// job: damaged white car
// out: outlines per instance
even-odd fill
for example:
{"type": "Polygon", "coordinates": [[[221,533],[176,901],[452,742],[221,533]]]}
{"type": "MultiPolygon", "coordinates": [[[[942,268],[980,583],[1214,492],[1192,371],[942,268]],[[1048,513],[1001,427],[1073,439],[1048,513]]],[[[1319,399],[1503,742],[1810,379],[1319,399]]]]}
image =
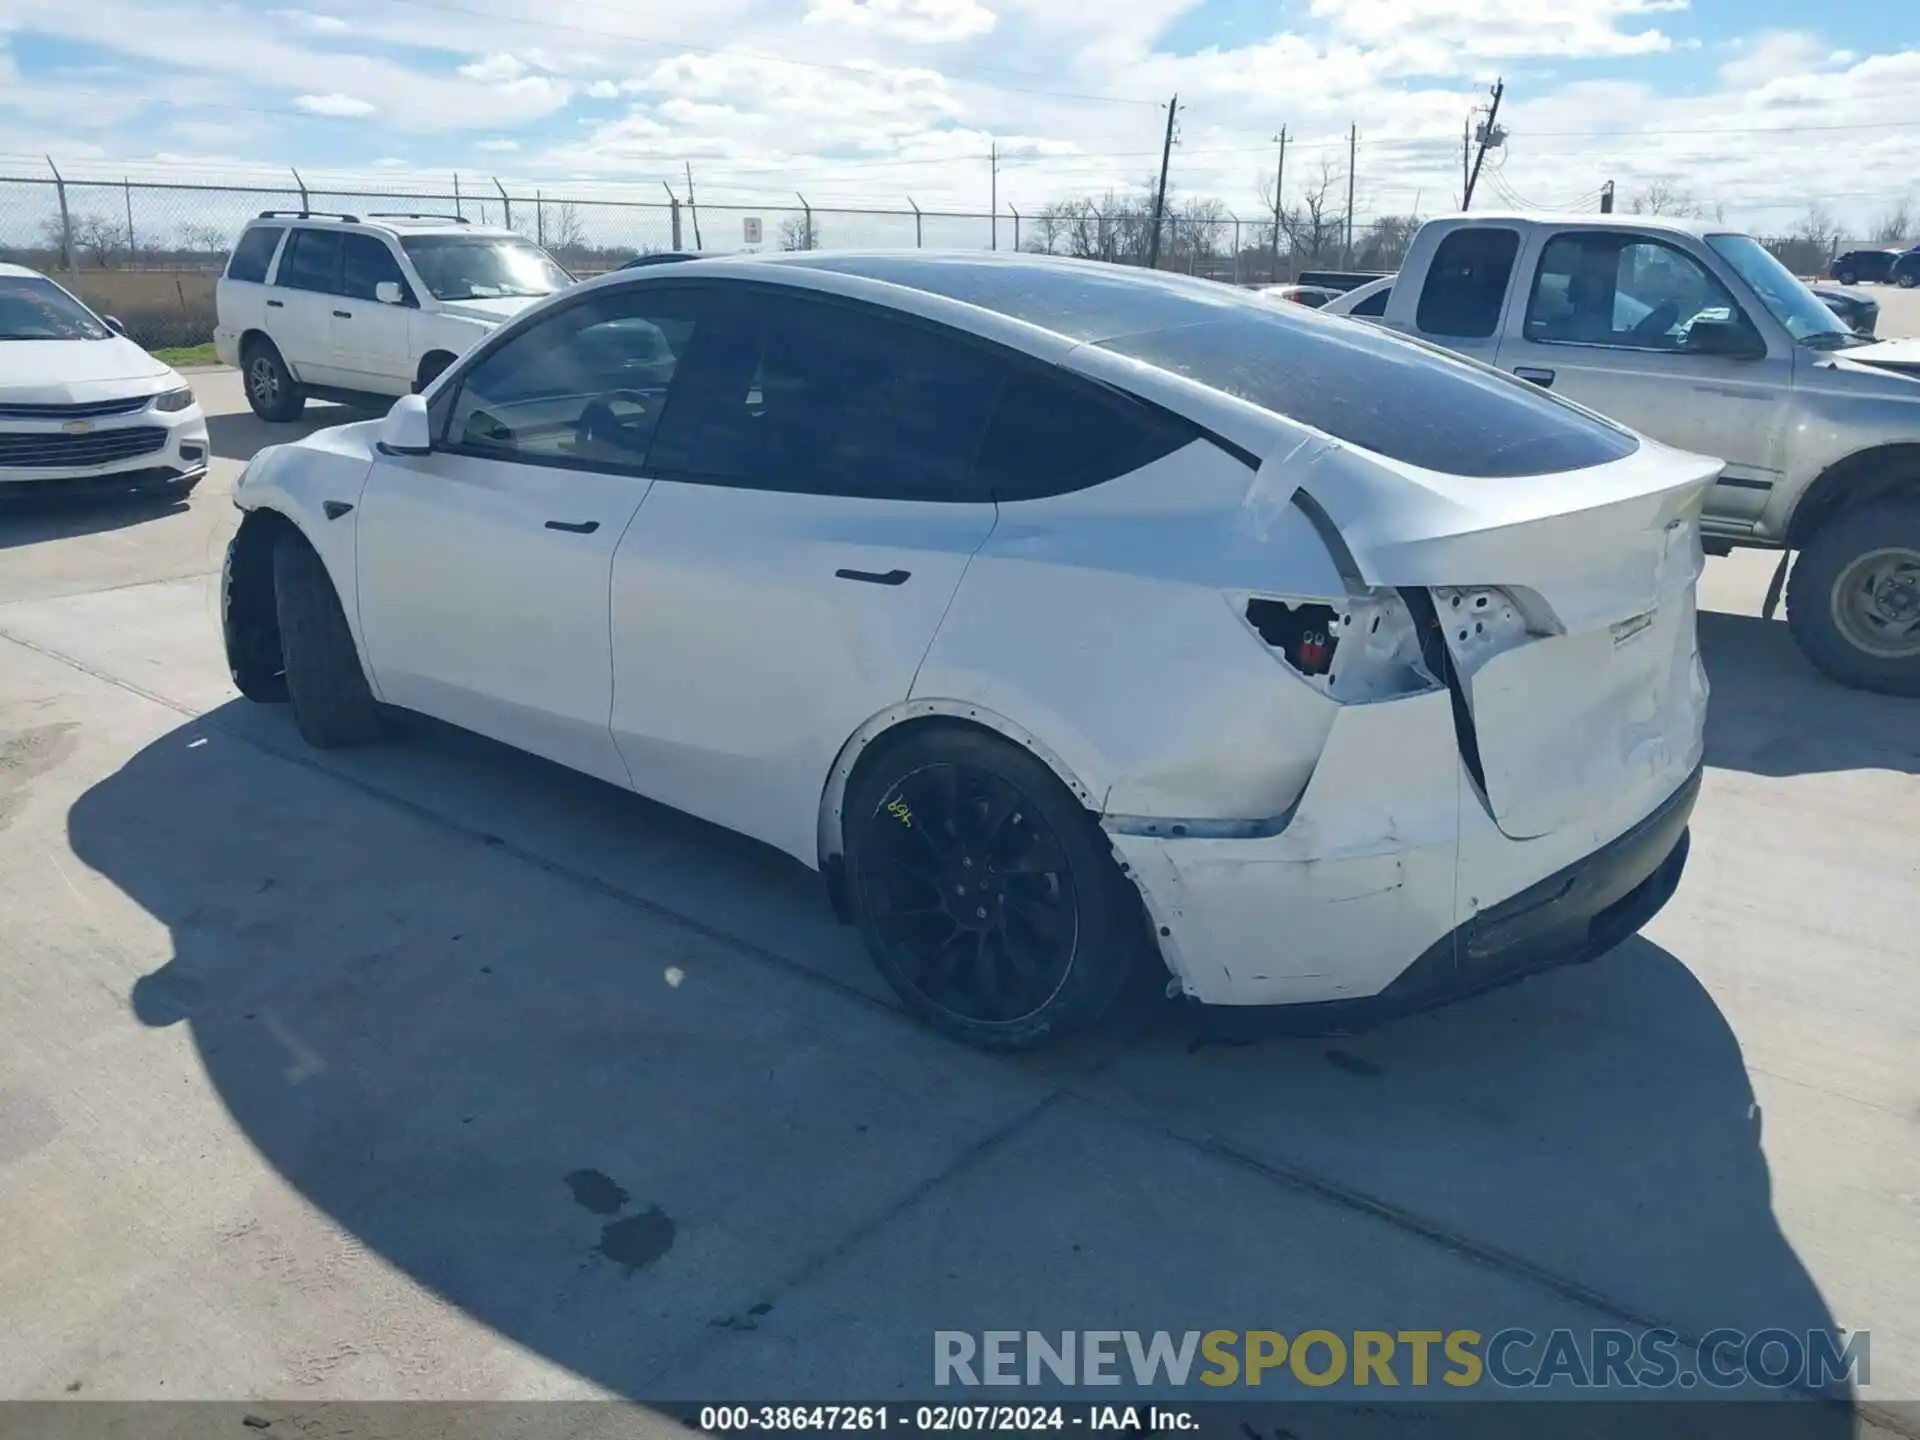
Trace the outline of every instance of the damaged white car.
{"type": "Polygon", "coordinates": [[[1030,256],[805,253],[766,259],[708,259],[612,275],[539,303],[385,417],[261,452],[236,489],[245,517],[227,558],[225,636],[234,683],[256,701],[290,700],[301,733],[322,747],[374,739],[384,705],[425,712],[759,838],[825,873],[832,900],[909,1008],[946,1032],[987,1048],[1027,1047],[1095,1023],[1137,963],[1160,957],[1177,991],[1212,1006],[1303,1006],[1335,1020],[1424,1006],[1614,946],[1661,908],[1679,880],[1699,777],[1707,688],[1694,637],[1700,506],[1720,464],[1656,445],[1526,384],[1417,343],[1204,282],[1030,256]]]}

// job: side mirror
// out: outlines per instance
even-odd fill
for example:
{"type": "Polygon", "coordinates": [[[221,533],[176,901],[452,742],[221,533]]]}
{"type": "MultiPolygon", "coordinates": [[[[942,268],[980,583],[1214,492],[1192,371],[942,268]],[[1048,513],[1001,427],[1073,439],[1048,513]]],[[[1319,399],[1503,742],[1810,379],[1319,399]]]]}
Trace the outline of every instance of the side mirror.
{"type": "Polygon", "coordinates": [[[1754,360],[1764,358],[1767,352],[1764,340],[1748,321],[1738,316],[1730,319],[1702,318],[1694,320],[1688,328],[1684,349],[1689,353],[1713,355],[1731,359],[1754,360]]]}
{"type": "Polygon", "coordinates": [[[376,283],[375,298],[378,303],[397,306],[405,303],[404,293],[399,282],[393,281],[381,281],[376,283]]]}
{"type": "Polygon", "coordinates": [[[396,400],[382,424],[376,448],[383,454],[394,456],[413,456],[430,454],[432,448],[428,407],[424,398],[418,395],[408,395],[396,400]]]}
{"type": "Polygon", "coordinates": [[[104,315],[100,317],[106,326],[117,335],[125,336],[127,332],[124,323],[116,317],[111,315],[104,315]]]}

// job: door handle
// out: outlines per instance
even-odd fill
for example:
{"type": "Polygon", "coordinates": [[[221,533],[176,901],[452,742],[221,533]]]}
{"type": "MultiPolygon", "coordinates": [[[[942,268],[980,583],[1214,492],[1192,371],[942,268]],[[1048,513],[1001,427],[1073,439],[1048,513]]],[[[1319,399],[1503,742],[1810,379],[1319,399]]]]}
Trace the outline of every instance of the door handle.
{"type": "Polygon", "coordinates": [[[545,521],[545,529],[581,534],[593,534],[599,527],[599,522],[595,520],[579,522],[569,522],[557,520],[545,521]]]}
{"type": "Polygon", "coordinates": [[[906,582],[910,577],[910,571],[896,569],[882,573],[843,568],[835,571],[836,578],[887,586],[897,586],[906,582]]]}
{"type": "Polygon", "coordinates": [[[1513,373],[1519,378],[1544,388],[1550,388],[1555,378],[1554,370],[1525,366],[1516,366],[1513,373]]]}
{"type": "Polygon", "coordinates": [[[284,308],[284,303],[276,299],[268,299],[265,303],[268,308],[284,308]]]}
{"type": "Polygon", "coordinates": [[[350,319],[353,318],[352,312],[340,310],[335,310],[331,312],[334,318],[350,319]]]}

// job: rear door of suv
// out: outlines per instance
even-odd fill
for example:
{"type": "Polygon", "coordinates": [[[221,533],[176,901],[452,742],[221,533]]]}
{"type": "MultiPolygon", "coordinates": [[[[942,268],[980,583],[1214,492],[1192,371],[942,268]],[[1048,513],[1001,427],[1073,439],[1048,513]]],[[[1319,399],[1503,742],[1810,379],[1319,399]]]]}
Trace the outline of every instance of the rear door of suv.
{"type": "Polygon", "coordinates": [[[302,383],[335,386],[352,385],[334,362],[332,337],[333,311],[338,308],[343,255],[342,232],[336,228],[297,226],[291,230],[283,247],[267,297],[265,329],[296,378],[302,383]]]}

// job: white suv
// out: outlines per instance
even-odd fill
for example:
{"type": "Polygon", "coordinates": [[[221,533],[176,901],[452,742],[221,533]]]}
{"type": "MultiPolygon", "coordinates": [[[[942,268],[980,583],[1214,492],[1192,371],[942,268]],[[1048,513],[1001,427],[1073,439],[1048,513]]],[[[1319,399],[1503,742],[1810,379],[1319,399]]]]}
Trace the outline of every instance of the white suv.
{"type": "Polygon", "coordinates": [[[474,226],[457,217],[410,214],[355,215],[268,211],[248,223],[217,286],[216,348],[223,362],[243,369],[247,399],[256,414],[269,421],[294,421],[309,397],[384,408],[392,398],[421,390],[471,345],[537,299],[573,283],[573,277],[539,247],[513,231],[474,226]]]}

